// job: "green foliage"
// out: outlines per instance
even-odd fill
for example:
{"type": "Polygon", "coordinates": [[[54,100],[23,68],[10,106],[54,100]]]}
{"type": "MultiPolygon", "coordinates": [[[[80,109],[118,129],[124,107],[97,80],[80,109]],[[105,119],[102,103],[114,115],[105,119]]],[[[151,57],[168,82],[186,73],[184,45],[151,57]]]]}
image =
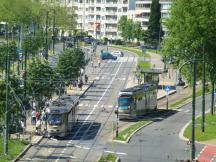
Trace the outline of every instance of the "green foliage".
{"type": "Polygon", "coordinates": [[[124,141],[126,141],[131,135],[132,134],[137,130],[141,128],[150,122],[152,121],[146,120],[141,120],[143,121],[139,121],[129,127],[125,129],[120,132],[119,133],[118,137],[116,137],[113,139],[124,141]]]}
{"type": "MultiPolygon", "coordinates": [[[[216,1],[208,0],[193,0],[189,3],[185,0],[177,0],[172,3],[171,14],[170,18],[166,22],[166,26],[168,30],[168,37],[164,40],[163,45],[163,52],[167,55],[171,55],[175,56],[177,64],[180,65],[189,60],[194,56],[199,59],[202,59],[203,50],[206,56],[207,60],[208,67],[207,65],[208,72],[211,72],[212,78],[215,78],[215,66],[216,60],[215,56],[216,46],[215,42],[216,40],[216,32],[215,28],[216,24],[216,1]]],[[[190,66],[184,67],[185,71],[184,75],[190,80],[191,76],[190,66]]],[[[202,65],[199,65],[198,76],[200,77],[201,72],[202,68],[202,65]]],[[[200,63],[202,61],[197,61],[200,63]]]]}
{"type": "Polygon", "coordinates": [[[18,55],[16,51],[17,47],[16,49],[16,44],[15,42],[11,42],[8,44],[8,48],[7,48],[7,46],[6,42],[5,44],[1,44],[0,47],[0,69],[3,70],[7,67],[6,66],[7,53],[9,53],[10,59],[12,61],[16,61],[18,59],[18,55]],[[6,49],[9,49],[9,52],[8,50],[6,49]]]}
{"type": "Polygon", "coordinates": [[[56,79],[55,71],[52,69],[47,61],[43,59],[36,58],[34,61],[29,64],[29,68],[27,76],[27,85],[28,93],[32,96],[38,101],[40,102],[41,101],[45,98],[51,98],[53,94],[55,91],[55,84],[54,80],[56,79]]]}
{"type": "Polygon", "coordinates": [[[152,0],[151,8],[151,12],[150,15],[148,28],[146,33],[147,33],[145,40],[145,41],[147,44],[158,45],[158,41],[159,35],[161,32],[161,36],[163,35],[162,31],[160,31],[161,29],[161,24],[160,20],[161,18],[160,7],[159,0],[152,0]]]}
{"type": "Polygon", "coordinates": [[[73,48],[75,49],[68,49],[62,52],[62,53],[59,57],[58,63],[57,65],[57,69],[60,74],[64,80],[65,79],[68,83],[71,83],[71,80],[75,80],[76,79],[80,76],[80,72],[81,68],[84,68],[86,64],[85,59],[84,53],[81,49],[77,48],[73,48]]]}
{"type": "Polygon", "coordinates": [[[100,158],[99,162],[115,162],[117,158],[118,157],[114,154],[108,153],[110,154],[104,155],[100,158]]]}
{"type": "Polygon", "coordinates": [[[24,142],[26,141],[14,140],[9,140],[9,154],[7,155],[3,155],[3,138],[0,138],[0,152],[1,162],[8,162],[13,160],[17,155],[21,153],[28,143],[24,142]]]}

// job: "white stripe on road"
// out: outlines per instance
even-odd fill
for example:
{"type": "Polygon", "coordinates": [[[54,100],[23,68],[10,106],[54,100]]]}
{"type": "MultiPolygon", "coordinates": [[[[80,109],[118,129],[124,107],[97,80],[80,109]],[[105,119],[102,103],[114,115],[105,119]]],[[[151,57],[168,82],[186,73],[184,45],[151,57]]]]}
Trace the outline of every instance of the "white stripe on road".
{"type": "MultiPolygon", "coordinates": [[[[83,127],[83,126],[87,121],[93,113],[98,105],[101,101],[105,95],[108,90],[111,86],[113,82],[119,71],[122,64],[121,62],[114,76],[110,82],[108,86],[105,90],[98,102],[94,106],[92,110],[86,118],[82,124],[77,131],[73,137],[76,137],[77,135],[83,127]]],[[[57,156],[59,157],[54,161],[57,162],[58,162],[60,158],[64,152],[63,150],[60,155],[61,156],[57,156]]]]}

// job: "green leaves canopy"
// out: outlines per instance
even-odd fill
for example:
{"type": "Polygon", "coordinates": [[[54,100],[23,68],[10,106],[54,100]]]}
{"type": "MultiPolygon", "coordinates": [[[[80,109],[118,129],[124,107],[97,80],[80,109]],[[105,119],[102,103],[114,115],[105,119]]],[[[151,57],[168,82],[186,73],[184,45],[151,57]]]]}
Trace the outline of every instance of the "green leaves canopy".
{"type": "Polygon", "coordinates": [[[69,82],[78,78],[79,77],[81,68],[84,68],[86,64],[85,59],[84,53],[81,49],[77,48],[73,49],[68,49],[62,52],[62,53],[59,57],[58,63],[57,65],[57,69],[60,74],[61,74],[62,78],[68,81],[69,82]]]}
{"type": "Polygon", "coordinates": [[[38,101],[40,101],[45,98],[51,98],[53,93],[55,92],[55,85],[54,81],[56,77],[55,72],[50,66],[47,60],[36,58],[34,61],[29,64],[29,68],[27,76],[27,83],[28,93],[32,96],[38,101]]]}
{"type": "Polygon", "coordinates": [[[197,58],[202,59],[203,51],[206,56],[207,60],[207,64],[215,69],[216,57],[215,58],[216,44],[216,0],[192,0],[189,2],[186,0],[175,0],[172,4],[171,10],[171,14],[170,18],[166,20],[166,26],[168,30],[168,37],[166,37],[163,43],[163,50],[166,55],[173,55],[178,60],[178,64],[180,64],[191,59],[194,55],[197,58]]]}

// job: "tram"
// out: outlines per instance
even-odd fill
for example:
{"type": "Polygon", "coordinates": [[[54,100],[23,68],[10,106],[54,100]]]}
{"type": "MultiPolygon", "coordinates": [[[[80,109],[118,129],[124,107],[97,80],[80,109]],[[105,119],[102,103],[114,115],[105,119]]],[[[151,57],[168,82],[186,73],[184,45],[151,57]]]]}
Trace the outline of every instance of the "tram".
{"type": "Polygon", "coordinates": [[[65,95],[60,98],[52,102],[50,106],[48,108],[49,114],[48,112],[47,127],[47,137],[52,137],[50,136],[58,137],[62,137],[66,136],[73,126],[77,120],[77,117],[76,113],[79,102],[79,98],[74,96],[66,95],[65,95]]]}
{"type": "Polygon", "coordinates": [[[118,109],[117,111],[119,119],[134,119],[147,113],[153,110],[157,109],[157,84],[146,83],[141,85],[125,89],[119,92],[118,103],[118,109]]]}

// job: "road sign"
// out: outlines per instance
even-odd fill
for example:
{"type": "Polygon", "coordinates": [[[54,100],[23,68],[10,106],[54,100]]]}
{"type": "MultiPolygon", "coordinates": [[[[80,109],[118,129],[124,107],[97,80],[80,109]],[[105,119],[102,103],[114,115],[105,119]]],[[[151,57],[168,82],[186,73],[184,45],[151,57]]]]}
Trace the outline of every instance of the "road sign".
{"type": "Polygon", "coordinates": [[[165,87],[165,91],[168,92],[170,91],[170,86],[168,85],[166,86],[165,87]]]}
{"type": "Polygon", "coordinates": [[[214,91],[214,96],[216,96],[216,88],[214,91]]]}
{"type": "Polygon", "coordinates": [[[187,145],[191,145],[192,143],[191,139],[190,138],[187,142],[187,145]]]}

